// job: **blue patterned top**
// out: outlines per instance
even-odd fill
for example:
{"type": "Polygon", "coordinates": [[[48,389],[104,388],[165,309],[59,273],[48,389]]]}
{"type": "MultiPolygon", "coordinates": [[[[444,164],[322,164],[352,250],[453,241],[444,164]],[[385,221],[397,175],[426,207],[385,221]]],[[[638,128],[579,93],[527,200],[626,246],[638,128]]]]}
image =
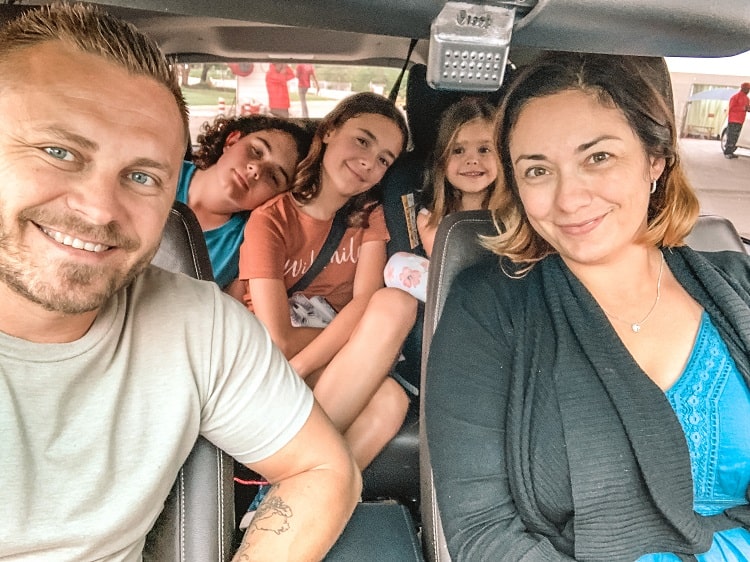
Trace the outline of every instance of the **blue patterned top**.
{"type": "MultiPolygon", "coordinates": [[[[714,515],[732,507],[748,503],[746,495],[750,479],[750,391],[708,314],[704,310],[695,344],[685,369],[676,383],[665,394],[676,413],[685,433],[690,454],[694,492],[694,510],[701,515],[714,515]]],[[[701,562],[750,561],[750,531],[740,528],[715,533],[711,550],[696,557],[701,562]]],[[[639,562],[663,562],[680,560],[675,554],[660,553],[640,557],[639,562]]]]}

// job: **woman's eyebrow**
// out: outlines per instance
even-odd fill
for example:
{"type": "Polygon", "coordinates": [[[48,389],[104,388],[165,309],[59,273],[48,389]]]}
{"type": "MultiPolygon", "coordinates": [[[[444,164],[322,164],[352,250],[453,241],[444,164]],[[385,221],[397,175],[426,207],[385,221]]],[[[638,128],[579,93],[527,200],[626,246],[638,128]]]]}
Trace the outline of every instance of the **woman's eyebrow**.
{"type": "Polygon", "coordinates": [[[519,161],[524,160],[537,160],[542,161],[548,159],[542,154],[532,154],[524,155],[526,154],[521,154],[514,160],[514,164],[517,164],[519,161]]]}
{"type": "MultiPolygon", "coordinates": [[[[621,140],[620,137],[612,135],[602,135],[592,140],[584,143],[576,147],[576,152],[580,153],[589,149],[599,143],[606,140],[621,140]]],[[[514,164],[516,164],[520,161],[525,159],[530,160],[544,160],[547,158],[542,154],[521,154],[514,160],[514,164]]]]}
{"type": "Polygon", "coordinates": [[[610,135],[602,135],[590,141],[582,144],[577,147],[576,152],[582,152],[587,150],[598,143],[607,140],[620,140],[620,138],[616,136],[610,135]]]}

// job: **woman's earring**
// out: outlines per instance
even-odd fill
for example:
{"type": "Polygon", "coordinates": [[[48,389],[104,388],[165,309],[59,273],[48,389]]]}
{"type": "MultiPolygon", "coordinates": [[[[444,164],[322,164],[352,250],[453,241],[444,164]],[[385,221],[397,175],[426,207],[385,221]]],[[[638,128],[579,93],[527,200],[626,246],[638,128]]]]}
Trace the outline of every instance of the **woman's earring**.
{"type": "Polygon", "coordinates": [[[655,179],[651,182],[650,194],[654,194],[657,188],[657,180],[655,179]]]}

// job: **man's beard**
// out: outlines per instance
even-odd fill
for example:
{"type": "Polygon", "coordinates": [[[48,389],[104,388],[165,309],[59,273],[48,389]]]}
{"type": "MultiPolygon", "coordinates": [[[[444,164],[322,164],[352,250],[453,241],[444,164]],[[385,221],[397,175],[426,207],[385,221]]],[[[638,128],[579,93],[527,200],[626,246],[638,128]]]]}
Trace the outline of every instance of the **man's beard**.
{"type": "MultiPolygon", "coordinates": [[[[13,233],[8,231],[0,219],[0,281],[20,296],[48,311],[73,315],[97,310],[121,288],[126,286],[147,267],[157,250],[158,246],[142,257],[126,271],[112,270],[112,267],[60,262],[56,268],[45,267],[44,256],[30,256],[22,247],[14,246],[13,233]]],[[[105,240],[107,244],[125,250],[137,250],[140,246],[139,241],[124,236],[116,225],[97,227],[81,224],[79,220],[50,220],[49,215],[37,209],[28,209],[19,215],[17,235],[18,239],[25,223],[27,228],[39,228],[33,223],[67,225],[59,227],[98,241],[105,240]]]]}

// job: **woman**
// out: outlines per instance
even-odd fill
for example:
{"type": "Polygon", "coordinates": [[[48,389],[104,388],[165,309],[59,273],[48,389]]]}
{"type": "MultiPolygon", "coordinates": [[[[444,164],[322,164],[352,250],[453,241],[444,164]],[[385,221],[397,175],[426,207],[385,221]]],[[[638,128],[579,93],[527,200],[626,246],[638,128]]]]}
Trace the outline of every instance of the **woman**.
{"type": "Polygon", "coordinates": [[[195,214],[204,232],[216,282],[224,289],[240,299],[240,294],[230,289],[230,284],[237,279],[239,250],[249,212],[276,195],[290,189],[297,164],[307,152],[311,136],[301,127],[284,119],[259,115],[235,118],[217,117],[213,124],[205,123],[198,138],[199,146],[191,162],[183,162],[176,198],[190,207],[195,214]]]}
{"type": "Polygon", "coordinates": [[[409,400],[400,385],[388,375],[416,316],[416,300],[399,289],[382,289],[388,237],[377,184],[406,145],[407,131],[403,116],[390,100],[372,93],[359,93],[342,100],[319,124],[308,156],[301,162],[292,190],[253,212],[246,229],[246,241],[240,251],[240,278],[247,288],[245,303],[267,327],[273,340],[312,388],[316,398],[347,441],[361,470],[365,468],[402,426],[409,400]],[[337,215],[345,217],[345,229],[324,269],[304,288],[293,290],[320,252],[337,215]],[[326,308],[328,319],[313,326],[292,321],[288,296],[291,289],[294,311],[326,308]]]}
{"type": "Polygon", "coordinates": [[[484,242],[503,260],[480,265],[457,279],[433,339],[426,392],[426,427],[443,525],[453,559],[560,560],[747,560],[750,556],[748,489],[750,482],[750,308],[750,269],[747,257],[736,253],[700,254],[682,245],[697,216],[698,202],[684,176],[677,153],[674,120],[667,93],[659,93],[652,59],[557,53],[538,60],[511,85],[496,130],[508,195],[494,216],[507,230],[484,242]],[[460,393],[453,391],[456,376],[463,376],[460,393]],[[452,345],[455,334],[461,334],[462,346],[452,345]]]}

